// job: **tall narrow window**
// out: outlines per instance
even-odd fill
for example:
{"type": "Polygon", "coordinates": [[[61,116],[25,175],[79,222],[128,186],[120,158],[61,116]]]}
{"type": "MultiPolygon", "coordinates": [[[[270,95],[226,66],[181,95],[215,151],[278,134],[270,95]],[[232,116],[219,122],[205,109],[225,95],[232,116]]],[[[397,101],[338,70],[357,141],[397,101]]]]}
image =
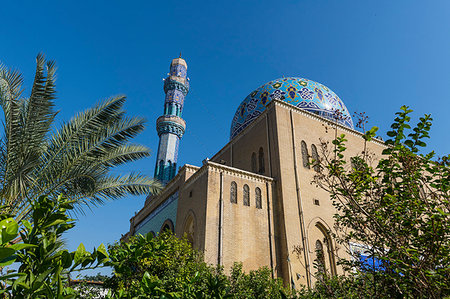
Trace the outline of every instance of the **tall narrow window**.
{"type": "Polygon", "coordinates": [[[323,235],[323,243],[319,240],[316,241],[316,249],[322,249],[319,251],[315,250],[318,254],[316,255],[319,263],[318,264],[319,266],[322,265],[318,270],[323,270],[324,273],[326,269],[333,275],[337,274],[336,268],[336,264],[334,255],[334,251],[331,237],[328,231],[322,224],[318,222],[316,226],[320,231],[323,235]],[[323,245],[325,245],[326,251],[323,245]]]}
{"type": "Polygon", "coordinates": [[[256,153],[253,152],[251,158],[251,171],[255,173],[256,173],[257,169],[256,153]]]}
{"type": "Polygon", "coordinates": [[[171,171],[171,177],[174,177],[176,173],[176,163],[173,163],[171,171]]]}
{"type": "Polygon", "coordinates": [[[237,203],[237,186],[236,182],[233,181],[231,184],[230,189],[230,202],[233,203],[237,203]]]}
{"type": "Polygon", "coordinates": [[[325,262],[325,258],[323,245],[321,241],[320,240],[316,240],[315,248],[316,250],[316,258],[315,262],[317,267],[318,272],[324,274],[326,273],[325,262]]]}
{"type": "Polygon", "coordinates": [[[258,186],[255,190],[255,198],[256,208],[261,209],[262,209],[262,205],[261,190],[258,186]]]}
{"type": "Polygon", "coordinates": [[[312,143],[311,147],[313,163],[313,167],[316,172],[319,172],[320,168],[319,163],[319,157],[317,149],[315,145],[313,144],[312,143]]]}
{"type": "Polygon", "coordinates": [[[177,106],[175,103],[172,103],[172,109],[171,113],[172,115],[176,115],[177,109],[176,105],[177,106]]]}
{"type": "Polygon", "coordinates": [[[163,173],[164,169],[164,161],[162,160],[160,160],[159,165],[157,172],[157,175],[159,175],[163,173]]]}
{"type": "Polygon", "coordinates": [[[250,206],[250,196],[249,187],[246,183],[243,188],[243,204],[246,206],[250,206]]]}
{"type": "Polygon", "coordinates": [[[303,165],[304,167],[309,169],[310,168],[309,163],[309,156],[307,146],[305,142],[305,141],[302,140],[301,143],[301,147],[302,157],[303,165]]]}
{"type": "Polygon", "coordinates": [[[262,147],[260,147],[259,152],[258,159],[259,157],[259,169],[258,173],[260,174],[264,174],[265,170],[264,159],[264,151],[262,147]]]}

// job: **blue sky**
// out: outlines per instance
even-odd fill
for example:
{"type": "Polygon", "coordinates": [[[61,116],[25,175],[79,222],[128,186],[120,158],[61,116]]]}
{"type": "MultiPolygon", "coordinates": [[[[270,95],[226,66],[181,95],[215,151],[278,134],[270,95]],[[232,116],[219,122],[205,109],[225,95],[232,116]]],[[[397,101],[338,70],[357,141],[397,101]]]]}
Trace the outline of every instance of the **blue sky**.
{"type": "MultiPolygon", "coordinates": [[[[36,54],[42,52],[58,64],[58,122],[66,120],[76,113],[109,96],[124,94],[128,97],[126,108],[130,115],[144,116],[148,121],[146,131],[135,140],[157,151],[158,141],[155,126],[156,118],[162,114],[164,97],[162,80],[167,74],[171,59],[177,57],[181,51],[188,64],[188,75],[191,80],[191,90],[186,99],[183,115],[187,123],[187,131],[180,144],[179,165],[187,163],[197,165],[206,157],[210,157],[228,142],[231,120],[238,105],[250,92],[266,82],[284,76],[300,76],[322,83],[338,94],[351,112],[366,112],[370,118],[370,125],[378,125],[383,137],[400,105],[409,105],[415,111],[413,118],[429,112],[435,120],[428,146],[440,155],[449,154],[450,96],[445,91],[450,81],[450,1],[259,1],[38,1],[8,1],[2,4],[0,34],[0,60],[3,64],[20,70],[24,75],[28,93],[33,78],[36,54]]],[[[66,236],[72,250],[82,241],[89,248],[102,243],[111,243],[128,230],[130,217],[143,206],[144,197],[129,197],[86,211],[86,216],[80,216],[76,228],[66,236]]],[[[120,168],[115,172],[138,171],[153,175],[155,155],[147,159],[120,168]]]]}

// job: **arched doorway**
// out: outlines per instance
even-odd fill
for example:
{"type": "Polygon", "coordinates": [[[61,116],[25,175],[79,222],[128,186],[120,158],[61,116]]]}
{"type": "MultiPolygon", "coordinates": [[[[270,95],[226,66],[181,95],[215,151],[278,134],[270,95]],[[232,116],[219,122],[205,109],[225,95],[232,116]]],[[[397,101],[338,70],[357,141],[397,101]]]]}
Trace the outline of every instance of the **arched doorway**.
{"type": "Polygon", "coordinates": [[[192,246],[192,247],[196,246],[196,219],[194,213],[190,210],[185,220],[183,228],[183,235],[192,246]]]}

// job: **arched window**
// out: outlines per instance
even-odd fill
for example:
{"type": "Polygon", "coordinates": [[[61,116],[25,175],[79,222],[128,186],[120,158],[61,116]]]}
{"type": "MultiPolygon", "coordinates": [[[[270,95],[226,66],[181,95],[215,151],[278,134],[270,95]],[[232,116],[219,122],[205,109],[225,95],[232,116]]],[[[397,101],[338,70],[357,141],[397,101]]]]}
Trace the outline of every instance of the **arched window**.
{"type": "Polygon", "coordinates": [[[164,172],[164,176],[166,181],[169,181],[170,175],[171,177],[172,169],[172,164],[171,160],[168,160],[167,171],[164,172]]]}
{"type": "Polygon", "coordinates": [[[265,172],[264,157],[264,151],[262,147],[260,147],[258,156],[259,164],[259,169],[258,173],[261,174],[263,174],[265,172]]]}
{"type": "Polygon", "coordinates": [[[316,252],[316,257],[315,262],[317,269],[318,272],[324,274],[326,273],[325,258],[324,250],[322,242],[320,240],[316,240],[315,248],[316,252]]]}
{"type": "Polygon", "coordinates": [[[171,171],[171,177],[174,177],[176,173],[176,163],[173,163],[171,171]]]}
{"type": "Polygon", "coordinates": [[[303,165],[304,167],[309,169],[310,168],[309,163],[309,156],[307,146],[305,142],[305,141],[302,140],[301,143],[301,147],[302,157],[303,165]]]}
{"type": "Polygon", "coordinates": [[[251,171],[255,173],[256,173],[257,169],[256,153],[253,152],[251,158],[251,171]]]}
{"type": "Polygon", "coordinates": [[[246,206],[250,206],[250,196],[249,187],[246,183],[243,188],[243,204],[246,206]]]}
{"type": "Polygon", "coordinates": [[[230,202],[233,203],[237,203],[237,186],[236,182],[233,181],[231,184],[230,189],[230,202]]]}
{"type": "Polygon", "coordinates": [[[174,233],[174,226],[172,220],[168,219],[166,219],[161,227],[160,233],[167,231],[167,230],[171,232],[172,233],[174,233]]]}
{"type": "Polygon", "coordinates": [[[158,169],[157,170],[157,175],[159,175],[163,173],[164,167],[164,161],[162,160],[160,160],[158,169]]]}
{"type": "Polygon", "coordinates": [[[261,190],[258,186],[255,190],[255,198],[256,208],[261,209],[262,209],[262,205],[261,190]]]}
{"type": "Polygon", "coordinates": [[[313,167],[316,172],[319,172],[320,168],[319,163],[319,157],[317,149],[315,145],[313,144],[312,143],[311,147],[313,163],[313,167]]]}
{"type": "Polygon", "coordinates": [[[177,106],[175,103],[172,103],[172,110],[170,114],[172,115],[176,115],[177,109],[176,105],[177,106]]]}
{"type": "Polygon", "coordinates": [[[327,228],[321,223],[317,221],[316,226],[323,235],[323,243],[319,240],[316,241],[316,252],[320,253],[320,255],[315,254],[318,259],[318,266],[323,265],[322,268],[318,268],[318,270],[323,270],[324,274],[328,267],[331,275],[337,275],[336,264],[334,255],[334,251],[331,237],[327,228]],[[321,249],[321,252],[317,251],[317,249],[321,249]],[[322,245],[324,244],[326,248],[322,245]]]}

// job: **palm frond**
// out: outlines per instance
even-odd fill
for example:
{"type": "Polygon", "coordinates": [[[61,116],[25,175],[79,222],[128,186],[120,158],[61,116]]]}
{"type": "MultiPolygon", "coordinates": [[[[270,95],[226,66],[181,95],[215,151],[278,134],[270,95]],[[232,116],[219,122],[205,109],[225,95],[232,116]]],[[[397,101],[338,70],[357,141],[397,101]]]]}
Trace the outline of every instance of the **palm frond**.
{"type": "Polygon", "coordinates": [[[67,123],[63,124],[62,128],[53,133],[50,139],[50,143],[46,154],[42,157],[45,165],[47,167],[59,157],[64,154],[62,151],[68,149],[71,144],[79,142],[81,138],[92,131],[102,127],[109,122],[112,122],[121,118],[123,114],[122,108],[125,101],[125,96],[118,96],[109,99],[102,103],[96,106],[78,114],[67,123]]]}
{"type": "Polygon", "coordinates": [[[91,194],[86,194],[86,198],[90,204],[94,204],[101,203],[105,200],[110,199],[116,199],[128,194],[137,195],[157,194],[162,189],[162,185],[156,180],[148,177],[139,173],[132,173],[124,176],[113,176],[109,175],[105,176],[100,180],[97,183],[95,187],[96,192],[91,194]]]}
{"type": "Polygon", "coordinates": [[[54,111],[55,88],[54,88],[56,68],[55,64],[51,61],[46,64],[44,56],[39,54],[36,60],[37,64],[35,78],[30,97],[25,101],[25,105],[22,116],[23,137],[22,144],[24,153],[30,161],[38,160],[42,151],[44,142],[46,142],[45,138],[49,131],[52,123],[56,114],[54,111]],[[48,72],[46,77],[45,70],[48,72]]]}
{"type": "Polygon", "coordinates": [[[5,182],[7,183],[2,186],[2,196],[3,196],[12,200],[20,196],[25,191],[21,186],[20,178],[22,174],[20,170],[22,162],[21,150],[22,128],[20,122],[20,115],[23,102],[17,101],[11,93],[5,92],[4,91],[3,87],[1,91],[2,102],[4,103],[5,121],[5,127],[6,131],[4,136],[5,140],[6,153],[5,172],[5,182]]]}
{"type": "MultiPolygon", "coordinates": [[[[97,163],[103,160],[104,156],[114,152],[116,148],[120,147],[130,139],[143,130],[145,121],[141,118],[130,118],[132,119],[119,120],[105,124],[105,126],[98,127],[80,136],[79,140],[67,144],[67,149],[58,149],[59,157],[51,159],[52,165],[45,166],[43,171],[40,171],[39,177],[43,179],[38,180],[51,183],[40,187],[52,192],[60,188],[65,184],[65,181],[69,181],[81,174],[92,176],[100,169],[102,174],[106,173],[108,167],[103,167],[97,163]],[[58,161],[58,163],[53,163],[54,161],[58,161]]],[[[141,153],[140,158],[149,154],[141,153]]]]}
{"type": "Polygon", "coordinates": [[[150,151],[147,147],[140,145],[136,145],[130,144],[132,145],[124,145],[114,148],[116,149],[111,150],[106,153],[91,166],[95,168],[102,166],[108,167],[108,168],[139,160],[140,159],[150,156],[150,151]]]}
{"type": "Polygon", "coordinates": [[[130,140],[144,130],[145,119],[137,117],[126,118],[123,106],[125,102],[125,96],[116,96],[103,101],[91,108],[79,113],[59,129],[50,132],[56,114],[54,110],[56,70],[55,62],[47,62],[42,54],[38,54],[36,61],[36,71],[30,97],[25,99],[20,98],[22,91],[22,77],[19,72],[9,70],[0,64],[0,105],[4,113],[4,134],[0,138],[0,204],[7,204],[18,219],[27,218],[30,211],[32,199],[44,194],[54,196],[62,193],[72,199],[77,199],[80,208],[85,203],[88,207],[98,205],[109,199],[116,199],[127,194],[140,195],[158,192],[162,187],[158,182],[141,174],[133,174],[122,176],[113,176],[109,174],[111,168],[149,156],[149,149],[145,146],[129,144],[130,140]]]}

